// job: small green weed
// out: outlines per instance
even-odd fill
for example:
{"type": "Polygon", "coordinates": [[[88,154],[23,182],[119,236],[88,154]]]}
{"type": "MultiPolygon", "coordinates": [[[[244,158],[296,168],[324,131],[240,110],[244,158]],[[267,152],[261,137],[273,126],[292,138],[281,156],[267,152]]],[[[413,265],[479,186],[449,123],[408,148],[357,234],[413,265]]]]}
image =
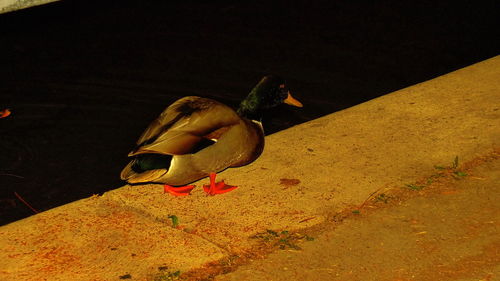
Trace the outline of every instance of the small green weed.
{"type": "Polygon", "coordinates": [[[180,278],[180,274],[181,274],[180,270],[178,270],[174,272],[166,271],[168,272],[162,272],[155,276],[154,281],[172,281],[177,280],[180,278]]]}
{"type": "Polygon", "coordinates": [[[446,169],[456,170],[458,168],[459,164],[459,158],[457,154],[454,159],[451,166],[434,165],[434,168],[438,170],[448,170],[446,169]]]}
{"type": "Polygon", "coordinates": [[[456,171],[455,170],[454,175],[458,177],[463,177],[467,176],[467,173],[460,171],[456,171]]]}
{"type": "Polygon", "coordinates": [[[388,196],[384,193],[382,193],[378,195],[374,198],[375,202],[382,202],[387,204],[389,199],[390,199],[390,196],[388,196]]]}
{"type": "Polygon", "coordinates": [[[302,249],[295,243],[305,240],[313,242],[314,238],[310,236],[298,233],[291,233],[286,230],[279,232],[267,229],[266,232],[260,233],[253,236],[251,238],[259,239],[266,243],[268,243],[279,248],[283,250],[288,248],[298,250],[302,249]]]}
{"type": "Polygon", "coordinates": [[[172,223],[172,227],[174,228],[178,228],[177,227],[179,224],[179,220],[177,216],[173,215],[168,215],[168,218],[171,219],[172,223]]]}
{"type": "MultiPolygon", "coordinates": [[[[406,184],[405,186],[410,189],[416,191],[421,190],[425,187],[431,185],[436,179],[441,177],[445,177],[449,175],[456,179],[460,179],[468,175],[466,172],[459,170],[459,158],[457,154],[452,162],[451,166],[434,165],[434,168],[440,171],[435,174],[431,175],[426,181],[426,183],[422,185],[414,184],[406,184]]],[[[376,198],[377,201],[381,201],[386,202],[386,201],[380,199],[384,198],[376,198]]]]}
{"type": "Polygon", "coordinates": [[[458,167],[459,163],[458,159],[458,155],[457,155],[454,160],[453,164],[452,168],[453,166],[453,169],[456,169],[458,167]]]}
{"type": "Polygon", "coordinates": [[[411,184],[406,184],[406,187],[410,189],[416,191],[421,190],[426,186],[421,185],[411,184]]]}

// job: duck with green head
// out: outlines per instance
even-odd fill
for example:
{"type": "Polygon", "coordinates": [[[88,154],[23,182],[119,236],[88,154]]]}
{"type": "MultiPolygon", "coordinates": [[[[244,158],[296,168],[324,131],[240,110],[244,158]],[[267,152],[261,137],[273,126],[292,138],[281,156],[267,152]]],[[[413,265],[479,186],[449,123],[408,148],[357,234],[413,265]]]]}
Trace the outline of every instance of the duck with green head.
{"type": "Polygon", "coordinates": [[[283,79],[276,76],[269,75],[264,77],[241,103],[237,111],[221,103],[211,99],[193,96],[184,97],[178,100],[165,109],[156,120],[152,122],[138,140],[137,145],[128,155],[132,159],[126,167],[121,171],[121,178],[131,184],[150,183],[163,183],[165,192],[178,196],[188,195],[195,186],[187,184],[208,176],[210,177],[210,185],[204,185],[204,191],[211,195],[224,193],[237,188],[221,182],[215,182],[216,173],[230,167],[236,167],[249,164],[259,157],[264,147],[264,132],[260,122],[263,112],[284,103],[302,108],[301,103],[292,97],[283,79]]]}

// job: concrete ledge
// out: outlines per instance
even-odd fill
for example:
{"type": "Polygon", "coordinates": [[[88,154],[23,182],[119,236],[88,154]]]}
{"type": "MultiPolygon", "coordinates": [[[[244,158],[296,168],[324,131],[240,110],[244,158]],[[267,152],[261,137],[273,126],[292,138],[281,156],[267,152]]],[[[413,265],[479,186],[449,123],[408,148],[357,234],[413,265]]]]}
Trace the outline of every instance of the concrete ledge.
{"type": "MultiPolygon", "coordinates": [[[[160,185],[125,186],[102,195],[77,201],[11,224],[1,227],[0,280],[115,280],[129,275],[135,280],[152,280],[160,269],[187,271],[230,255],[250,250],[255,241],[248,237],[267,229],[292,231],[307,228],[321,223],[330,215],[353,205],[359,205],[373,192],[379,188],[404,185],[433,172],[434,165],[449,164],[457,154],[463,162],[499,147],[500,132],[500,55],[491,59],[434,79],[387,95],[348,109],[294,127],[267,137],[264,154],[256,162],[241,168],[227,170],[220,175],[226,182],[240,186],[237,190],[220,196],[207,197],[199,187],[190,196],[179,198],[164,195],[160,185]],[[176,215],[180,220],[180,227],[173,228],[167,215],[176,215]]],[[[199,186],[208,180],[195,183],[199,186]]]]}

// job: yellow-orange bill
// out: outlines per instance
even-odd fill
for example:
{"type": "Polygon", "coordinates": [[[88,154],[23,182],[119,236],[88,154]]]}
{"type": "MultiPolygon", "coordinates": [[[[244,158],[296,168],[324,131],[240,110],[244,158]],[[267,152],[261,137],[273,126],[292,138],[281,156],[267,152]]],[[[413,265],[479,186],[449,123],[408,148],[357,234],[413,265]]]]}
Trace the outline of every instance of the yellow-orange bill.
{"type": "Polygon", "coordinates": [[[299,101],[292,97],[292,96],[289,91],[287,98],[284,100],[284,104],[285,102],[286,104],[298,107],[303,107],[303,104],[299,101]]]}
{"type": "Polygon", "coordinates": [[[12,112],[8,109],[3,109],[5,110],[0,110],[0,118],[4,118],[10,115],[11,113],[12,112]]]}

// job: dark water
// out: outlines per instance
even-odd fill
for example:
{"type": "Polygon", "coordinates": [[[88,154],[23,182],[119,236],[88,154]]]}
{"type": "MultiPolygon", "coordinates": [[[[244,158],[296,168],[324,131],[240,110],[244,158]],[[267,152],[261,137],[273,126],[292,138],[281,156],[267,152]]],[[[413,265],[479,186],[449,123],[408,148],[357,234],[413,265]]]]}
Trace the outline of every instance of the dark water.
{"type": "Polygon", "coordinates": [[[230,1],[64,1],[0,16],[0,109],[10,108],[13,115],[0,120],[0,225],[28,216],[33,213],[13,195],[15,191],[40,211],[121,186],[118,174],[127,161],[126,155],[144,128],[169,104],[182,96],[197,95],[214,98],[235,106],[265,73],[274,73],[285,77],[292,91],[306,105],[302,110],[285,107],[273,111],[265,124],[267,133],[272,133],[460,68],[498,54],[499,44],[495,39],[499,38],[496,1],[481,2],[423,1],[410,5],[403,1],[350,3],[355,1],[252,1],[237,3],[230,1]]]}

